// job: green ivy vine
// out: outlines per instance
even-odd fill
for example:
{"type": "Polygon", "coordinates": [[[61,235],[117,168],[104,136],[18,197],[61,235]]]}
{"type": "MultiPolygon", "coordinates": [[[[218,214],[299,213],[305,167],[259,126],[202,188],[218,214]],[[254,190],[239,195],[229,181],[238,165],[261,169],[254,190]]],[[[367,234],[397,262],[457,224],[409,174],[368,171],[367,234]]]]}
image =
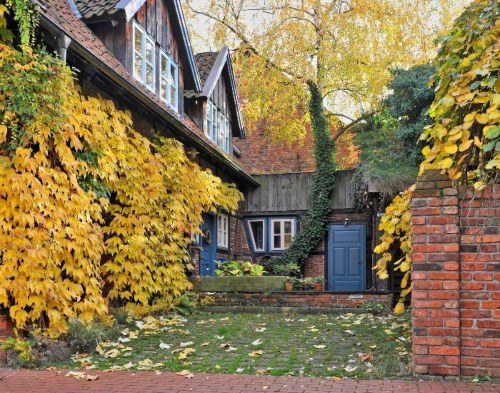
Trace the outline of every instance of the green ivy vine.
{"type": "Polygon", "coordinates": [[[13,10],[14,18],[18,25],[20,36],[21,47],[31,47],[35,41],[35,30],[38,25],[39,19],[38,6],[30,0],[6,0],[6,5],[13,10]]]}
{"type": "Polygon", "coordinates": [[[316,171],[313,178],[311,193],[312,197],[311,206],[298,234],[290,246],[281,257],[275,258],[268,263],[267,268],[277,273],[284,274],[293,273],[293,265],[298,264],[302,271],[309,254],[323,237],[325,232],[331,203],[330,196],[335,184],[335,171],[336,167],[333,152],[333,145],[330,139],[330,131],[328,122],[324,114],[322,103],[324,99],[315,83],[309,81],[308,83],[311,95],[309,105],[310,114],[314,136],[314,156],[316,164],[316,171]]]}

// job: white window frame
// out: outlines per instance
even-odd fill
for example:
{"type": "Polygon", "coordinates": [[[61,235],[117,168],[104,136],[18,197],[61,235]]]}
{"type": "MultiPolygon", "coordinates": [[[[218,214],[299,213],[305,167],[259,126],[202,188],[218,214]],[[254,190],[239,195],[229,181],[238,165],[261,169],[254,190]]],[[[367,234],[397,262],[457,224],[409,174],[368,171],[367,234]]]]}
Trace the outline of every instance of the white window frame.
{"type": "Polygon", "coordinates": [[[248,229],[251,239],[253,248],[255,252],[265,252],[266,246],[266,238],[267,234],[266,221],[265,219],[250,219],[248,220],[247,221],[248,225],[248,229]],[[251,223],[253,223],[254,222],[258,222],[262,223],[263,231],[263,241],[262,248],[257,248],[257,247],[254,235],[252,230],[251,223]]]}
{"type": "Polygon", "coordinates": [[[178,75],[178,66],[175,62],[164,50],[160,49],[160,96],[161,100],[165,102],[171,108],[178,112],[178,99],[179,92],[178,75]],[[175,90],[175,102],[171,102],[171,92],[172,86],[175,90]],[[175,71],[174,79],[175,80],[171,81],[171,67],[174,67],[175,71]],[[162,72],[164,63],[162,62],[166,62],[166,69],[167,75],[163,75],[162,72]],[[162,86],[162,81],[165,81],[166,87],[166,91],[163,91],[162,86]]]}
{"type": "Polygon", "coordinates": [[[133,21],[132,53],[132,73],[134,77],[138,80],[151,91],[155,94],[156,76],[156,44],[152,38],[146,32],[142,26],[135,21],[133,21]],[[141,32],[141,52],[139,53],[141,61],[141,74],[139,79],[136,75],[136,53],[135,40],[137,31],[141,32]],[[148,85],[146,82],[146,71],[148,66],[152,66],[152,85],[148,85]],[[146,43],[148,40],[152,46],[152,59],[147,60],[146,55],[146,43]]]}
{"type": "Polygon", "coordinates": [[[213,102],[210,98],[207,101],[207,111],[206,115],[207,121],[207,126],[206,135],[219,147],[226,152],[230,154],[230,126],[229,119],[213,102]]]}
{"type": "Polygon", "coordinates": [[[286,249],[285,244],[284,237],[285,235],[284,230],[285,222],[291,222],[291,238],[293,242],[295,236],[295,232],[296,220],[293,218],[280,218],[278,219],[270,219],[270,247],[271,251],[282,251],[286,249]],[[276,234],[274,232],[274,223],[279,221],[280,225],[280,247],[278,248],[274,247],[274,239],[276,234]]]}
{"type": "Polygon", "coordinates": [[[221,248],[225,248],[227,249],[229,245],[229,218],[227,215],[223,214],[217,214],[217,247],[221,248]]]}

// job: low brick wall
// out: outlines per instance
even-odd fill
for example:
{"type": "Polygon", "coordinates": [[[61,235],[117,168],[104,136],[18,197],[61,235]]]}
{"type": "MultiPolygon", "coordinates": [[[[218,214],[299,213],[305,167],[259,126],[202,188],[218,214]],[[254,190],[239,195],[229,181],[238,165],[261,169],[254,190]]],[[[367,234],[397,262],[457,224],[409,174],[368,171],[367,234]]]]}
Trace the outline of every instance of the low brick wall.
{"type": "Polygon", "coordinates": [[[305,291],[280,291],[268,293],[213,293],[200,293],[200,301],[208,296],[214,301],[210,306],[237,307],[298,307],[305,308],[336,309],[343,308],[350,309],[363,308],[363,305],[368,302],[379,302],[384,304],[389,311],[392,300],[392,293],[382,292],[348,293],[305,291]]]}
{"type": "Polygon", "coordinates": [[[412,222],[412,250],[413,254],[412,281],[413,370],[415,374],[424,374],[464,376],[485,375],[500,377],[500,185],[489,186],[481,192],[453,188],[445,175],[441,175],[438,171],[427,171],[418,180],[411,204],[412,222]]]}

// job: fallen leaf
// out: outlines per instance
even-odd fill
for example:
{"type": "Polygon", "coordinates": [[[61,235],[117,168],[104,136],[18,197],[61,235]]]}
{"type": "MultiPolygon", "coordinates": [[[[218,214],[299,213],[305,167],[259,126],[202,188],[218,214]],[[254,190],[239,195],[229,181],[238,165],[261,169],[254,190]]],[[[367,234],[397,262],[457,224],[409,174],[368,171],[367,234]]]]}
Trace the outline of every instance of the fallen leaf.
{"type": "Polygon", "coordinates": [[[186,378],[190,379],[194,377],[194,374],[192,373],[188,370],[184,370],[180,372],[175,373],[177,374],[176,375],[182,376],[186,378]]]}
{"type": "Polygon", "coordinates": [[[201,347],[205,347],[209,345],[209,342],[204,342],[200,344],[201,347]]]}
{"type": "Polygon", "coordinates": [[[123,368],[128,369],[129,369],[135,366],[134,363],[130,362],[129,362],[125,364],[124,363],[123,368]]]}
{"type": "Polygon", "coordinates": [[[377,348],[377,345],[373,345],[369,346],[369,348],[373,349],[377,348]]]}
{"type": "Polygon", "coordinates": [[[105,352],[104,351],[101,346],[102,345],[98,344],[97,345],[95,349],[96,352],[101,355],[105,352]]]}
{"type": "Polygon", "coordinates": [[[83,379],[85,378],[87,374],[83,372],[71,371],[70,371],[64,376],[73,377],[76,379],[83,379]]]}
{"type": "Polygon", "coordinates": [[[159,346],[162,349],[170,349],[171,347],[171,345],[165,343],[164,344],[161,340],[159,346]]]}
{"type": "Polygon", "coordinates": [[[189,341],[187,342],[181,342],[179,345],[182,347],[186,347],[191,345],[195,343],[193,341],[189,341]]]}
{"type": "Polygon", "coordinates": [[[258,357],[262,355],[263,353],[263,351],[261,350],[256,350],[258,351],[254,351],[250,353],[249,354],[250,357],[258,357]]]}
{"type": "Polygon", "coordinates": [[[238,373],[242,373],[244,370],[244,368],[237,368],[236,371],[238,373]]]}
{"type": "Polygon", "coordinates": [[[217,364],[215,367],[215,369],[221,369],[221,366],[217,364]]]}
{"type": "Polygon", "coordinates": [[[118,341],[122,343],[130,342],[132,340],[128,337],[120,337],[119,339],[118,337],[118,341]]]}
{"type": "Polygon", "coordinates": [[[256,373],[259,374],[264,374],[269,372],[269,370],[267,369],[256,369],[256,373]]]}
{"type": "Polygon", "coordinates": [[[350,335],[355,336],[355,332],[351,330],[345,330],[344,332],[349,334],[350,335]]]}
{"type": "Polygon", "coordinates": [[[268,329],[264,327],[260,327],[262,328],[256,328],[255,331],[260,333],[263,332],[264,332],[268,329]]]}
{"type": "Polygon", "coordinates": [[[326,347],[326,345],[314,345],[315,348],[320,349],[325,349],[326,347]]]}
{"type": "Polygon", "coordinates": [[[263,342],[262,340],[258,339],[254,341],[253,340],[252,345],[256,346],[262,344],[263,342]]]}
{"type": "Polygon", "coordinates": [[[99,377],[99,375],[87,375],[86,378],[87,381],[94,381],[98,379],[99,377]]]}
{"type": "Polygon", "coordinates": [[[266,385],[262,386],[263,391],[264,390],[267,390],[269,387],[266,385]]]}
{"type": "Polygon", "coordinates": [[[120,351],[119,350],[115,348],[116,349],[112,349],[105,353],[104,352],[104,357],[107,358],[114,358],[120,355],[120,351]]]}
{"type": "Polygon", "coordinates": [[[367,362],[373,360],[373,355],[371,354],[364,354],[360,353],[362,354],[358,354],[358,357],[362,360],[360,361],[367,362]],[[360,355],[362,356],[359,356],[360,355]]]}
{"type": "Polygon", "coordinates": [[[348,366],[343,369],[348,372],[352,372],[356,370],[358,368],[355,366],[348,366]]]}
{"type": "Polygon", "coordinates": [[[156,375],[160,375],[164,372],[162,372],[158,370],[156,370],[155,373],[156,375]]]}
{"type": "Polygon", "coordinates": [[[238,349],[234,347],[229,343],[224,343],[219,346],[220,348],[225,350],[226,351],[235,351],[238,349]]]}
{"type": "Polygon", "coordinates": [[[48,371],[52,371],[56,370],[56,367],[47,367],[46,370],[48,371]]]}

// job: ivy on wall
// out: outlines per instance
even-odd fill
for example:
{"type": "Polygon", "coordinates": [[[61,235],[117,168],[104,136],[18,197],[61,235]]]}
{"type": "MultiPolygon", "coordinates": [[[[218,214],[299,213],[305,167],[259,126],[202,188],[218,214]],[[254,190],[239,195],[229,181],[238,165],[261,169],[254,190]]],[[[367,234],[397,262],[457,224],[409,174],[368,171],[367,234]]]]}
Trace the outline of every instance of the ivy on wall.
{"type": "Polygon", "coordinates": [[[317,167],[313,179],[311,193],[312,198],[311,206],[298,234],[290,246],[281,257],[273,259],[268,263],[268,268],[281,274],[293,273],[293,264],[297,264],[303,269],[308,256],[324,235],[330,210],[330,195],[333,190],[335,181],[334,175],[335,171],[335,165],[329,125],[325,116],[322,103],[323,99],[316,85],[312,82],[308,82],[311,95],[309,105],[310,114],[314,136],[314,156],[317,167]]]}

